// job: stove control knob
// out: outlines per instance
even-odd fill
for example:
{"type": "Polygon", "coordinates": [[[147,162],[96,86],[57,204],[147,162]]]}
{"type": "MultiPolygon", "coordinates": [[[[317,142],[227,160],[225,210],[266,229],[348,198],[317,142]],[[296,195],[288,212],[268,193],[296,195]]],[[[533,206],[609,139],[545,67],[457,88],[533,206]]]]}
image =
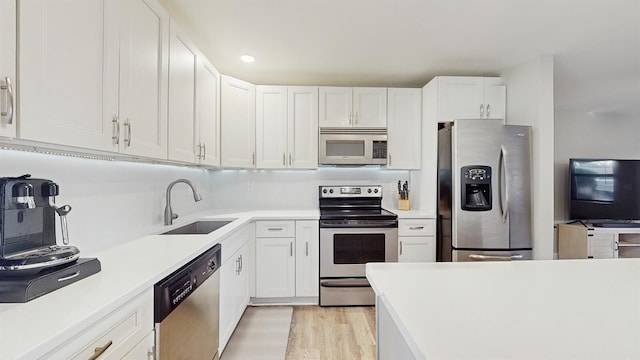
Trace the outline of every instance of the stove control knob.
{"type": "Polygon", "coordinates": [[[374,193],[378,193],[379,190],[376,188],[374,191],[374,193]]]}
{"type": "Polygon", "coordinates": [[[331,189],[329,191],[332,195],[334,191],[335,190],[331,189]]]}
{"type": "Polygon", "coordinates": [[[372,191],[372,189],[370,188],[366,191],[369,193],[373,192],[372,191]]]}
{"type": "Polygon", "coordinates": [[[322,193],[323,192],[325,195],[327,193],[327,189],[323,189],[322,193]]]}

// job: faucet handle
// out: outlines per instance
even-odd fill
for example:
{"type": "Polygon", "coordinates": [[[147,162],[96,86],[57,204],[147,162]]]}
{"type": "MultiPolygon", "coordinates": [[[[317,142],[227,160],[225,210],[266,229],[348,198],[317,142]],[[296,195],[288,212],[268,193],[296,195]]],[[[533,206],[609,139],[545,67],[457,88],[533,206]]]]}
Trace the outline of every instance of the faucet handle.
{"type": "Polygon", "coordinates": [[[179,215],[175,213],[172,213],[171,217],[172,219],[173,220],[177,219],[179,215]]]}

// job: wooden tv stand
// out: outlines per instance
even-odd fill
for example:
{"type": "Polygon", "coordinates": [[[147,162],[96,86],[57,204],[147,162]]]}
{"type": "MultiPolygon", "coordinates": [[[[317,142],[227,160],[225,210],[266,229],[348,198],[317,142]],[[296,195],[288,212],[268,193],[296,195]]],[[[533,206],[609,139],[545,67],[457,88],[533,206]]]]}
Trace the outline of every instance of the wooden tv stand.
{"type": "Polygon", "coordinates": [[[640,228],[636,227],[596,227],[591,224],[560,224],[558,227],[558,258],[563,259],[618,258],[640,258],[640,228]]]}

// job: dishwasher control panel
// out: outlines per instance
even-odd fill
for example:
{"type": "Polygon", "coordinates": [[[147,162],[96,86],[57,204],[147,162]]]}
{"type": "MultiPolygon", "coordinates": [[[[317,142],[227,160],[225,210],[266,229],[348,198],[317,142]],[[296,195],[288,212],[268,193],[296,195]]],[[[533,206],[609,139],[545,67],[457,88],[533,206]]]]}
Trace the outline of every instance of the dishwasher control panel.
{"type": "Polygon", "coordinates": [[[219,269],[221,261],[221,244],[216,245],[154,285],[154,322],[159,323],[165,318],[197,289],[197,287],[205,281],[219,269]]]}

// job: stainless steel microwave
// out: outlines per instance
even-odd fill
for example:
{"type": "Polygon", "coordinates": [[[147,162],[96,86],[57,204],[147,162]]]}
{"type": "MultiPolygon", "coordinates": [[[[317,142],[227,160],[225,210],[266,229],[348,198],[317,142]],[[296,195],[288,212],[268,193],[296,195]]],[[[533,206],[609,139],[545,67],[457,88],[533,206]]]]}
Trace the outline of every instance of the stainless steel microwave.
{"type": "Polygon", "coordinates": [[[372,164],[387,165],[387,134],[386,129],[344,128],[321,128],[319,138],[319,164],[324,165],[367,165],[372,164]]]}

